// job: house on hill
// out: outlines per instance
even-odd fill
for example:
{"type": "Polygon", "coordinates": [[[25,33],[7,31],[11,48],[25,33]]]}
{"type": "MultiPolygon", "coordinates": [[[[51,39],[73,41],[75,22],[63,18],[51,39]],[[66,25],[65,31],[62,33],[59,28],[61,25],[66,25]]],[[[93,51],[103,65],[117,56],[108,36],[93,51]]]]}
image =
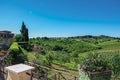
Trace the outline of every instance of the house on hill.
{"type": "Polygon", "coordinates": [[[0,31],[0,38],[13,38],[14,34],[10,31],[5,31],[7,30],[3,31],[0,31]]]}
{"type": "Polygon", "coordinates": [[[0,31],[0,50],[7,50],[12,42],[13,42],[13,38],[14,34],[10,31],[4,30],[5,31],[0,31]]]}

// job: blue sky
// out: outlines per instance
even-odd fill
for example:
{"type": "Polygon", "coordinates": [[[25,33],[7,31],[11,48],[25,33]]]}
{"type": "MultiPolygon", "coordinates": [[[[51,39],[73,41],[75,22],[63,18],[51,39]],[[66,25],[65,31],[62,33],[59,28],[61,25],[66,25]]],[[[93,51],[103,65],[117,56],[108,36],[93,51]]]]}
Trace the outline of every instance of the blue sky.
{"type": "Polygon", "coordinates": [[[106,35],[111,36],[120,37],[120,0],[0,0],[0,30],[9,30],[16,34],[21,32],[18,30],[20,30],[22,22],[23,21],[25,22],[26,26],[29,30],[29,36],[32,37],[36,37],[40,36],[40,37],[44,36],[51,37],[65,37],[72,36],[91,35],[106,35]]]}

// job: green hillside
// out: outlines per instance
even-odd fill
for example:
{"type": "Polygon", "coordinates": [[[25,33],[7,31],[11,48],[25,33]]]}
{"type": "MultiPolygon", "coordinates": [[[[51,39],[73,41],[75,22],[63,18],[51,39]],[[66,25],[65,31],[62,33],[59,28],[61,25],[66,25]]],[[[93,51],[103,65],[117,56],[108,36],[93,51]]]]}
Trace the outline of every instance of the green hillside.
{"type": "Polygon", "coordinates": [[[63,51],[68,53],[75,52],[80,53],[92,51],[97,50],[119,50],[120,48],[120,39],[118,38],[106,36],[100,35],[102,36],[92,36],[89,35],[85,36],[79,36],[75,37],[63,38],[49,38],[45,37],[41,38],[40,37],[36,38],[31,38],[30,41],[32,44],[36,44],[36,45],[41,47],[41,48],[45,50],[56,51],[63,51]]]}
{"type": "Polygon", "coordinates": [[[104,50],[120,50],[120,41],[118,40],[112,40],[110,41],[106,41],[102,43],[97,44],[103,47],[101,48],[104,50]]]}
{"type": "Polygon", "coordinates": [[[115,52],[120,50],[120,39],[118,38],[106,36],[105,35],[97,36],[85,35],[87,36],[80,36],[64,38],[52,38],[44,37],[40,38],[40,37],[35,38],[31,38],[30,41],[30,42],[33,46],[33,50],[37,50],[37,52],[36,57],[38,61],[39,59],[41,63],[41,59],[42,60],[46,61],[47,64],[52,63],[56,64],[60,65],[59,64],[70,67],[75,68],[76,68],[78,63],[80,63],[80,58],[82,57],[79,57],[85,53],[100,52],[115,52]]]}

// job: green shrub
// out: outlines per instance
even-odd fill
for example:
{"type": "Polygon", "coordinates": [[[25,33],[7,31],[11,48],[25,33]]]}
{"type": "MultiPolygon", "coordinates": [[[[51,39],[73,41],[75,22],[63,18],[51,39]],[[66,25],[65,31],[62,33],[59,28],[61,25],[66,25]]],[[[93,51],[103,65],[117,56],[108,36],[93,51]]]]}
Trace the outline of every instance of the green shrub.
{"type": "Polygon", "coordinates": [[[84,71],[93,72],[103,72],[107,70],[110,70],[109,65],[108,66],[107,62],[104,57],[101,56],[97,53],[92,53],[94,54],[89,54],[89,56],[83,60],[82,65],[81,63],[81,67],[84,71]]]}
{"type": "Polygon", "coordinates": [[[119,79],[120,75],[120,52],[106,52],[102,53],[94,53],[94,55],[92,56],[91,53],[87,54],[81,54],[81,56],[79,56],[79,59],[81,66],[82,64],[90,66],[86,68],[86,67],[85,65],[86,70],[88,69],[90,71],[94,71],[92,72],[97,71],[103,70],[102,71],[105,69],[105,66],[108,66],[111,71],[112,69],[112,76],[116,78],[118,77],[119,79]],[[91,58],[89,57],[92,57],[92,60],[90,61],[92,62],[89,61],[91,58]],[[95,58],[96,61],[93,60],[96,56],[96,60],[95,58]],[[99,65],[103,66],[104,67],[100,67],[101,66],[99,65]],[[96,66],[100,66],[98,67],[96,66]]]}
{"type": "Polygon", "coordinates": [[[113,70],[114,77],[119,77],[120,75],[120,55],[118,54],[114,55],[113,55],[110,60],[109,62],[112,70],[113,70]]]}
{"type": "Polygon", "coordinates": [[[9,61],[10,59],[9,63],[14,64],[23,63],[25,63],[23,62],[27,60],[27,56],[24,54],[23,53],[21,49],[18,45],[17,43],[13,43],[9,49],[9,54],[10,54],[8,58],[9,61]]]}
{"type": "Polygon", "coordinates": [[[18,45],[23,48],[27,50],[28,51],[32,51],[32,47],[33,48],[31,44],[28,42],[18,42],[18,45]]]}

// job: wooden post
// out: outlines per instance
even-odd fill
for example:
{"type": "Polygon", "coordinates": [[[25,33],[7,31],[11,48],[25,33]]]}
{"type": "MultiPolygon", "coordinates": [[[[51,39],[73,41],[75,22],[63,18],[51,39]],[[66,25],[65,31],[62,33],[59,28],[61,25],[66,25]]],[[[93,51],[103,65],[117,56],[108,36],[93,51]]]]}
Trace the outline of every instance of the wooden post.
{"type": "Polygon", "coordinates": [[[60,72],[58,72],[58,80],[60,80],[60,72]]]}
{"type": "Polygon", "coordinates": [[[55,72],[54,79],[55,80],[57,80],[56,75],[56,74],[55,72]]]}
{"type": "Polygon", "coordinates": [[[33,74],[31,69],[31,80],[32,80],[33,74]]]}
{"type": "Polygon", "coordinates": [[[61,74],[63,73],[60,73],[61,77],[65,80],[68,80],[61,74]]]}

